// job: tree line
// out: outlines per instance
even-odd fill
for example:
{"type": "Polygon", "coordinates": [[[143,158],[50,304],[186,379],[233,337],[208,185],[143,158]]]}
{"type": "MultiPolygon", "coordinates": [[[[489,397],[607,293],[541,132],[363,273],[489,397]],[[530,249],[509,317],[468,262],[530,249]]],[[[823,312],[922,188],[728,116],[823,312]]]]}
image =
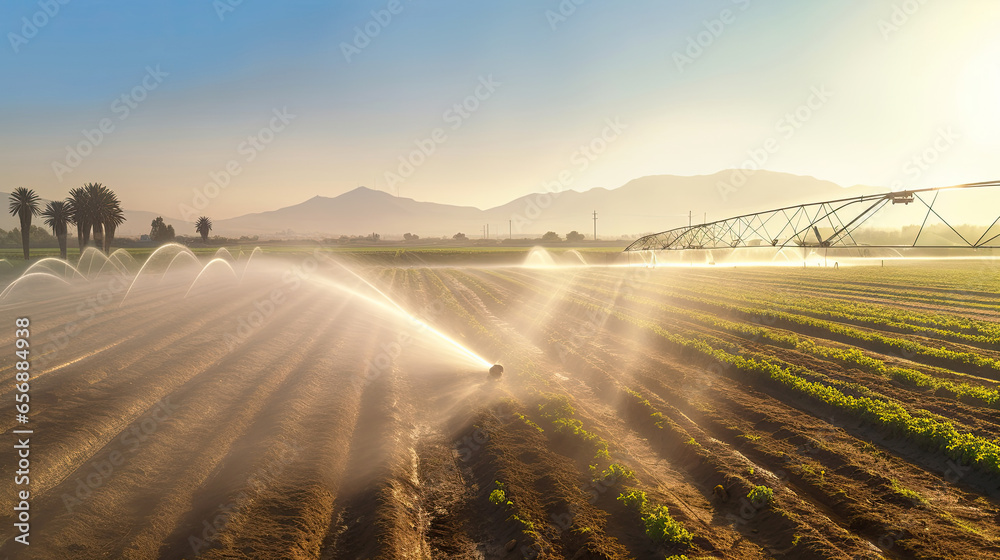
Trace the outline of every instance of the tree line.
{"type": "MultiPolygon", "coordinates": [[[[29,259],[32,234],[32,219],[39,216],[43,218],[44,224],[50,228],[57,239],[61,258],[66,260],[69,228],[72,224],[76,226],[78,246],[81,254],[91,242],[105,253],[109,253],[117,230],[126,220],[119,198],[113,190],[99,183],[88,183],[83,186],[71,189],[65,199],[49,201],[42,209],[40,200],[35,190],[22,187],[15,188],[9,196],[9,213],[20,220],[21,244],[25,261],[29,259]]],[[[150,239],[161,242],[173,240],[174,234],[172,226],[163,224],[162,218],[157,218],[151,225],[150,239]]],[[[202,215],[196,222],[195,229],[206,243],[212,227],[211,219],[202,215]]]]}
{"type": "Polygon", "coordinates": [[[51,228],[58,241],[61,258],[67,259],[67,239],[70,225],[75,225],[80,253],[92,242],[105,253],[109,253],[116,229],[126,221],[118,196],[109,188],[99,183],[88,183],[81,187],[71,189],[65,199],[50,201],[42,209],[39,197],[34,190],[21,187],[14,189],[9,198],[9,213],[19,218],[22,248],[24,259],[29,259],[31,222],[34,217],[41,216],[45,225],[51,228]]]}

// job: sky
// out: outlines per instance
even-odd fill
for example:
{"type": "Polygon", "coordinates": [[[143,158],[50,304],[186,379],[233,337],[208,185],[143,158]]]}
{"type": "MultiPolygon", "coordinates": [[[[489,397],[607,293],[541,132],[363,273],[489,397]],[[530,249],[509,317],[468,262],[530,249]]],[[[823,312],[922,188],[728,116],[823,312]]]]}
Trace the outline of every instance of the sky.
{"type": "Polygon", "coordinates": [[[841,184],[917,188],[1000,179],[1000,36],[995,32],[1000,6],[995,0],[616,0],[385,0],[248,2],[244,1],[5,0],[0,7],[5,44],[0,45],[0,65],[7,80],[0,93],[0,192],[24,185],[51,200],[89,181],[114,188],[126,207],[176,217],[193,212],[220,219],[297,204],[314,196],[335,196],[362,185],[413,199],[488,208],[546,188],[615,188],[646,174],[701,175],[744,166],[807,175],[841,184]]]}

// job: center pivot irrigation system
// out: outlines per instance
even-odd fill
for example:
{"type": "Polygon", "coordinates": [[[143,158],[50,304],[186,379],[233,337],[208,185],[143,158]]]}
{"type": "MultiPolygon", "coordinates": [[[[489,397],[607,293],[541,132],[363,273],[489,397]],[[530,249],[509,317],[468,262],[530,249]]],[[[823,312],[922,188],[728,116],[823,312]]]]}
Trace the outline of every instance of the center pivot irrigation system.
{"type": "MultiPolygon", "coordinates": [[[[948,190],[995,188],[1000,187],[1000,180],[943,187],[901,191],[805,204],[739,216],[704,224],[677,228],[641,237],[626,248],[626,252],[705,249],[729,249],[755,247],[816,247],[831,248],[881,247],[896,248],[916,247],[930,217],[935,217],[955,234],[960,241],[947,248],[1000,248],[1000,215],[974,240],[964,236],[934,207],[941,193],[948,190]],[[915,204],[926,209],[922,222],[911,245],[877,245],[858,243],[851,234],[886,206],[915,204]]],[[[934,245],[920,245],[921,248],[934,248],[934,245]]]]}

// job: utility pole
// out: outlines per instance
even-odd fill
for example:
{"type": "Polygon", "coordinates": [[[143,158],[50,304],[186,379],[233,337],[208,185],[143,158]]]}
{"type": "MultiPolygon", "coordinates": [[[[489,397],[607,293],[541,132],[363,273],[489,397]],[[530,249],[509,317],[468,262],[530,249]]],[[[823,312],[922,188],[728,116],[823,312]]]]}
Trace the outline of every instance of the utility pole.
{"type": "Polygon", "coordinates": [[[489,224],[487,224],[486,227],[486,238],[488,241],[489,237],[489,224]]]}
{"type": "Polygon", "coordinates": [[[703,215],[703,224],[707,224],[707,213],[706,211],[703,215]]]}
{"type": "Polygon", "coordinates": [[[509,240],[513,239],[512,238],[512,220],[509,220],[509,240]]]}
{"type": "Polygon", "coordinates": [[[693,226],[692,225],[692,211],[689,210],[689,227],[693,226]]]}
{"type": "Polygon", "coordinates": [[[597,214],[596,209],[594,212],[593,210],[594,231],[594,240],[596,243],[597,239],[597,214]]]}

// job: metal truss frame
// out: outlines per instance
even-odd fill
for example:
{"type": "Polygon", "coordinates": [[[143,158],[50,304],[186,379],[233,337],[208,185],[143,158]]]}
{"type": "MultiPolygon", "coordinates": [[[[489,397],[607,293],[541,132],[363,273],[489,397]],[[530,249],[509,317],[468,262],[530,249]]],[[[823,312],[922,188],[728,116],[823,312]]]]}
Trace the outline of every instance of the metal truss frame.
{"type": "Polygon", "coordinates": [[[1000,248],[1000,229],[994,236],[986,237],[1000,221],[1000,214],[978,239],[973,241],[962,236],[934,207],[940,193],[945,190],[1000,187],[1000,180],[951,186],[902,191],[875,195],[870,195],[792,206],[734,217],[709,223],[677,228],[641,237],[627,247],[625,251],[712,249],[756,247],[878,247],[858,243],[851,234],[888,204],[922,204],[927,211],[912,245],[897,245],[880,247],[916,247],[928,219],[934,215],[967,244],[954,247],[977,248],[1000,248]],[[819,230],[833,231],[824,238],[819,230]]]}

